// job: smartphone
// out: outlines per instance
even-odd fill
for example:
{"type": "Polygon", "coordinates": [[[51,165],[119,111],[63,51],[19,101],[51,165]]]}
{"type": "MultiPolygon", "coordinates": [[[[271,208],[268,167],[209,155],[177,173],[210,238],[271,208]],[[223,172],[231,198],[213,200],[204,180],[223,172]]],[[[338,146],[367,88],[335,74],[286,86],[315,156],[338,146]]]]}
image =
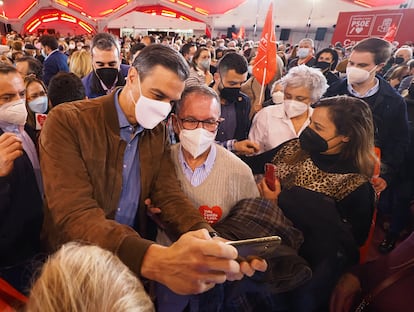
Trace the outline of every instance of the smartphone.
{"type": "Polygon", "coordinates": [[[275,182],[278,177],[277,166],[271,163],[266,163],[265,166],[265,181],[270,190],[275,191],[275,182]]]}
{"type": "Polygon", "coordinates": [[[244,259],[248,257],[257,257],[265,259],[276,254],[276,249],[281,243],[281,238],[278,236],[269,236],[265,237],[244,240],[230,241],[226,242],[226,244],[234,246],[238,251],[239,258],[244,259]]]}

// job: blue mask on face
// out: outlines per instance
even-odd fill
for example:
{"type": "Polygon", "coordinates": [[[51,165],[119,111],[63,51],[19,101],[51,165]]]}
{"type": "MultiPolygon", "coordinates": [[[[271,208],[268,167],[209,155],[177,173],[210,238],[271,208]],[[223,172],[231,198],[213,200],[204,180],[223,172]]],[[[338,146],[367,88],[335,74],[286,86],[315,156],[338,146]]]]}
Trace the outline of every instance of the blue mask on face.
{"type": "Polygon", "coordinates": [[[40,96],[33,100],[28,103],[29,108],[35,113],[38,113],[43,114],[47,111],[48,105],[48,97],[46,96],[40,96]]]}
{"type": "Polygon", "coordinates": [[[301,59],[303,59],[307,57],[308,57],[309,53],[310,53],[310,49],[308,48],[299,48],[297,52],[297,56],[301,59]]]}

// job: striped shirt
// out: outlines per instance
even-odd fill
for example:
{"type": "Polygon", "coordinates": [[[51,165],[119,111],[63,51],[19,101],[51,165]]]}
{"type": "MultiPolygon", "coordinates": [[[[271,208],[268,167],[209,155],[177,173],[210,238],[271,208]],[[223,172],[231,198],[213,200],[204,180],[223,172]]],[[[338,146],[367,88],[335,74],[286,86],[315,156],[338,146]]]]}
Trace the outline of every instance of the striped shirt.
{"type": "Polygon", "coordinates": [[[193,186],[198,186],[203,183],[210,173],[214,165],[216,157],[216,148],[215,144],[211,144],[211,148],[206,160],[202,165],[198,167],[193,171],[190,167],[185,160],[182,149],[182,146],[180,146],[178,157],[179,162],[183,170],[184,174],[191,184],[193,186]]]}

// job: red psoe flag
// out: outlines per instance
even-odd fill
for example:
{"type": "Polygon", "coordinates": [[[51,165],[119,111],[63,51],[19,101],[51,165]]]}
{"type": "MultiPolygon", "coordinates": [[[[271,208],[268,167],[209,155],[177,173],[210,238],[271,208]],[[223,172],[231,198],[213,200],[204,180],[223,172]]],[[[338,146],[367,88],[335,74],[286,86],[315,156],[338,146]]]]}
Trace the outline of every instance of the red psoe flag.
{"type": "Polygon", "coordinates": [[[245,37],[245,30],[244,26],[241,26],[238,34],[238,38],[244,39],[245,37]]]}
{"type": "Polygon", "coordinates": [[[238,34],[237,34],[233,32],[232,33],[232,39],[244,39],[245,37],[245,30],[244,26],[241,26],[239,31],[238,34]]]}
{"type": "Polygon", "coordinates": [[[383,39],[391,43],[393,43],[396,35],[397,29],[396,25],[393,23],[388,29],[387,33],[386,34],[383,39]]]}
{"type": "Polygon", "coordinates": [[[207,25],[206,26],[206,30],[205,33],[206,31],[206,36],[209,38],[213,37],[211,35],[211,27],[207,25]]]}
{"type": "Polygon", "coordinates": [[[269,83],[276,73],[277,69],[276,50],[276,39],[275,32],[273,24],[273,3],[271,3],[268,10],[260,41],[257,54],[254,62],[253,73],[254,77],[263,85],[269,83]]]}

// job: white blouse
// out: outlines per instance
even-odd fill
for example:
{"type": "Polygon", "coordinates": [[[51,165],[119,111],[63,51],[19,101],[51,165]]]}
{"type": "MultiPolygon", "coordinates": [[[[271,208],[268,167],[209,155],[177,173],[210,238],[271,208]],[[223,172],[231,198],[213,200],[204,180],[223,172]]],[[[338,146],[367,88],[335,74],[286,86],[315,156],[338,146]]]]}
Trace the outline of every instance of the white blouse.
{"type": "Polygon", "coordinates": [[[260,147],[259,154],[274,148],[290,139],[297,138],[304,129],[309,125],[310,121],[309,119],[312,114],[313,109],[309,106],[308,117],[304,123],[298,133],[296,133],[292,122],[287,116],[284,109],[284,104],[278,105],[271,105],[262,109],[254,116],[248,139],[259,144],[260,147]]]}

